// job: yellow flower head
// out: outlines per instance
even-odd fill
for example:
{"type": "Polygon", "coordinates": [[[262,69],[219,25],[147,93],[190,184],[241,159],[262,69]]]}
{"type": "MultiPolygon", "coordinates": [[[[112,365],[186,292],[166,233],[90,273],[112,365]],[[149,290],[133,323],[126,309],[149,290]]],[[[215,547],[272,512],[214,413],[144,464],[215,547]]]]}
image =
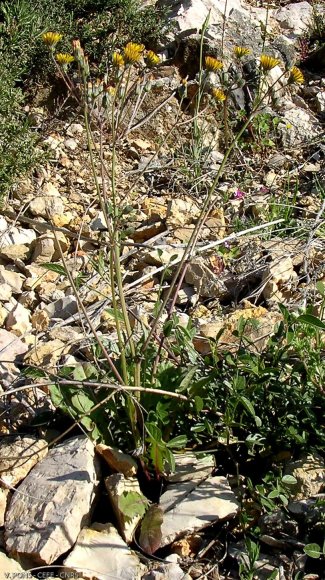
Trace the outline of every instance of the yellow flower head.
{"type": "Polygon", "coordinates": [[[148,67],[152,68],[156,66],[160,63],[160,59],[159,57],[154,51],[150,50],[146,52],[146,63],[148,67]]]}
{"type": "Polygon", "coordinates": [[[67,65],[74,61],[74,57],[71,55],[67,53],[57,53],[55,56],[56,61],[62,66],[67,65]]]}
{"type": "Polygon", "coordinates": [[[224,92],[221,89],[217,88],[213,88],[212,90],[212,94],[215,99],[219,102],[222,102],[226,100],[226,96],[224,92]]]}
{"type": "Polygon", "coordinates": [[[262,54],[260,58],[260,62],[262,70],[265,72],[267,72],[271,70],[275,67],[280,64],[280,60],[275,58],[268,55],[262,54]]]}
{"type": "Polygon", "coordinates": [[[250,54],[251,53],[251,49],[243,47],[244,46],[235,46],[233,50],[234,50],[235,57],[239,59],[250,54]]]}
{"type": "Polygon", "coordinates": [[[49,47],[53,47],[62,39],[62,35],[60,33],[54,32],[47,32],[42,35],[42,39],[45,44],[49,47]]]}
{"type": "Polygon", "coordinates": [[[125,64],[123,56],[119,53],[117,52],[113,52],[112,57],[112,62],[114,66],[118,68],[122,68],[124,65],[125,64]]]}
{"type": "Polygon", "coordinates": [[[205,67],[207,71],[211,72],[215,72],[223,68],[223,63],[219,60],[215,58],[210,56],[206,56],[205,59],[205,67]]]}
{"type": "Polygon", "coordinates": [[[304,78],[303,74],[298,67],[294,66],[290,71],[290,75],[288,81],[289,84],[303,84],[304,82],[304,78]]]}
{"type": "Polygon", "coordinates": [[[124,51],[124,60],[126,64],[133,64],[139,61],[141,57],[144,50],[144,45],[136,43],[130,42],[125,46],[124,51]]]}

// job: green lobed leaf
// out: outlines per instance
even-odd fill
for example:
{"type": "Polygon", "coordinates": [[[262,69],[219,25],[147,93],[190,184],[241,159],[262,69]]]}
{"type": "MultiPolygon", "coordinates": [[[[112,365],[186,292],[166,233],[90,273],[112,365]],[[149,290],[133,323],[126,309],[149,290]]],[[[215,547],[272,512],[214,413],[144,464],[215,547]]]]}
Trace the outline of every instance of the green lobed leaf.
{"type": "Polygon", "coordinates": [[[163,513],[162,509],[155,505],[152,505],[148,510],[145,515],[142,521],[141,526],[139,541],[140,547],[148,554],[152,554],[157,551],[160,546],[162,537],[161,527],[163,522],[163,513]]]}
{"type": "Polygon", "coordinates": [[[138,492],[134,491],[125,491],[118,499],[118,507],[126,519],[132,519],[137,516],[143,516],[147,509],[149,501],[142,495],[138,492]]]}

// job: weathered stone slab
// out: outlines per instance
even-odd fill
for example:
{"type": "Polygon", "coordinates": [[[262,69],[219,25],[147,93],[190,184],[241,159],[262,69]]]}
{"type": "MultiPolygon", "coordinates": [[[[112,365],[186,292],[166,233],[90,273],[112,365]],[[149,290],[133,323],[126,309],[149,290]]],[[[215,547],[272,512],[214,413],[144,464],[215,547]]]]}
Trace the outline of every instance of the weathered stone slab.
{"type": "Polygon", "coordinates": [[[121,580],[136,580],[140,579],[145,571],[145,567],[141,564],[137,555],[133,552],[130,549],[122,539],[112,524],[105,524],[95,523],[89,528],[84,528],[80,533],[76,545],[64,562],[67,571],[72,570],[81,573],[84,578],[94,580],[107,580],[111,578],[117,578],[121,580]]]}
{"type": "Polygon", "coordinates": [[[8,553],[21,561],[23,565],[50,564],[73,546],[82,527],[89,522],[91,509],[93,505],[97,488],[99,472],[98,460],[95,456],[93,444],[90,440],[83,436],[78,436],[64,442],[51,450],[46,458],[36,465],[28,475],[14,494],[7,513],[5,524],[5,540],[8,553]]]}
{"type": "Polygon", "coordinates": [[[226,478],[218,476],[214,477],[210,477],[198,485],[193,490],[193,482],[188,481],[169,486],[166,492],[160,497],[160,506],[164,512],[164,518],[161,530],[162,532],[162,538],[161,547],[169,544],[177,538],[192,532],[197,531],[214,522],[231,518],[235,516],[239,509],[239,506],[226,478]]]}

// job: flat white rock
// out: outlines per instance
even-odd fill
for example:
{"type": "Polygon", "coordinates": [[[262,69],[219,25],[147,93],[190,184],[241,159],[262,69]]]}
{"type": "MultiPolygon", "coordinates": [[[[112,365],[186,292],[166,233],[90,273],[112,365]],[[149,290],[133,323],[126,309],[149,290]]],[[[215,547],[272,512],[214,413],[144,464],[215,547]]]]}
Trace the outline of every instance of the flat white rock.
{"type": "Polygon", "coordinates": [[[98,460],[94,453],[94,447],[90,440],[82,435],[65,441],[51,450],[45,458],[33,468],[13,495],[6,517],[5,526],[5,540],[8,553],[18,559],[24,565],[29,566],[52,563],[61,555],[68,551],[74,544],[82,527],[89,522],[98,482],[99,472],[98,460]]]}
{"type": "Polygon", "coordinates": [[[113,579],[126,580],[136,580],[140,579],[145,571],[145,567],[140,562],[138,557],[127,545],[122,539],[113,525],[109,524],[94,523],[90,528],[84,528],[80,533],[76,544],[69,556],[64,561],[64,565],[66,569],[75,571],[82,574],[83,578],[94,580],[109,580],[113,579]]]}
{"type": "Polygon", "coordinates": [[[235,516],[239,509],[239,505],[225,477],[217,476],[208,478],[193,488],[193,482],[186,482],[170,485],[165,493],[161,496],[159,506],[164,510],[164,517],[162,527],[162,538],[161,547],[169,544],[177,538],[182,536],[199,530],[211,524],[220,520],[230,519],[235,516]]]}

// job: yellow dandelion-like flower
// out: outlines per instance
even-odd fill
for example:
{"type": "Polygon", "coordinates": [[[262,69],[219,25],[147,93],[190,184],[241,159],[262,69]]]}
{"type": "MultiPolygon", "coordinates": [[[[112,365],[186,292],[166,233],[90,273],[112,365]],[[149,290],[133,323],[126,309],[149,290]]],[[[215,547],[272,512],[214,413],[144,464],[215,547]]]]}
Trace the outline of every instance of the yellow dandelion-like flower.
{"type": "Polygon", "coordinates": [[[280,60],[268,55],[262,54],[260,58],[260,61],[261,67],[264,72],[267,72],[271,70],[275,67],[280,64],[280,60]]]}
{"type": "Polygon", "coordinates": [[[116,52],[113,52],[112,57],[112,62],[114,66],[118,68],[122,68],[125,64],[124,58],[123,57],[120,53],[116,52]]]}
{"type": "Polygon", "coordinates": [[[205,67],[207,71],[211,72],[215,72],[223,68],[223,63],[219,60],[211,56],[206,56],[205,59],[205,67]]]}
{"type": "Polygon", "coordinates": [[[50,31],[43,34],[42,35],[42,39],[45,44],[49,47],[53,47],[54,46],[62,39],[62,35],[60,33],[54,32],[50,32],[50,31]]]}
{"type": "Polygon", "coordinates": [[[239,59],[250,54],[251,53],[251,49],[241,46],[235,46],[233,50],[234,50],[235,57],[239,59]]]}
{"type": "Polygon", "coordinates": [[[303,84],[304,82],[304,76],[303,74],[298,67],[294,66],[290,71],[290,75],[288,81],[289,84],[303,84]]]}
{"type": "Polygon", "coordinates": [[[55,58],[58,63],[58,64],[63,65],[61,66],[67,65],[74,61],[74,57],[71,55],[67,53],[57,53],[55,56],[55,58]]]}
{"type": "Polygon", "coordinates": [[[130,42],[125,46],[124,51],[124,60],[126,64],[133,64],[139,61],[141,57],[144,50],[144,45],[132,42],[130,42]]]}
{"type": "Polygon", "coordinates": [[[215,99],[219,102],[222,102],[226,100],[226,96],[224,92],[221,89],[217,88],[213,88],[212,90],[212,94],[215,99]]]}
{"type": "Polygon", "coordinates": [[[160,63],[160,59],[159,57],[154,51],[150,50],[146,52],[146,56],[145,57],[146,59],[146,63],[148,67],[153,68],[159,64],[160,63]]]}

